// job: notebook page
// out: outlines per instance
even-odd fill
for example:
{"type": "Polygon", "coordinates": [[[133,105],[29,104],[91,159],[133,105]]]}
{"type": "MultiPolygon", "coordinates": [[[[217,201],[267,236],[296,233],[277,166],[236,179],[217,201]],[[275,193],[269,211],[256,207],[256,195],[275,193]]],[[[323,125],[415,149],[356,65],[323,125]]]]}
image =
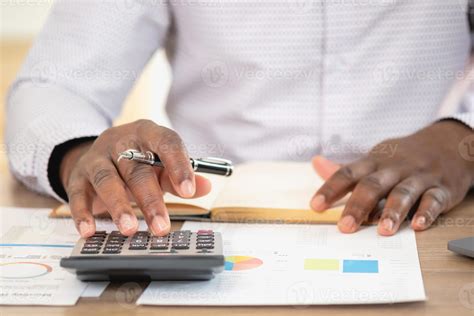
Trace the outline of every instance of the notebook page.
{"type": "Polygon", "coordinates": [[[235,173],[229,180],[213,205],[213,208],[233,207],[252,208],[279,209],[310,210],[309,205],[311,198],[323,182],[313,169],[310,163],[302,162],[253,162],[246,164],[240,165],[235,169],[235,173]]]}
{"type": "Polygon", "coordinates": [[[164,199],[166,204],[178,204],[187,205],[200,208],[207,210],[211,210],[211,208],[217,197],[222,190],[225,184],[229,178],[221,176],[210,174],[205,174],[207,175],[202,175],[211,181],[212,187],[211,192],[207,195],[199,198],[191,199],[184,199],[168,193],[165,194],[164,199]]]}

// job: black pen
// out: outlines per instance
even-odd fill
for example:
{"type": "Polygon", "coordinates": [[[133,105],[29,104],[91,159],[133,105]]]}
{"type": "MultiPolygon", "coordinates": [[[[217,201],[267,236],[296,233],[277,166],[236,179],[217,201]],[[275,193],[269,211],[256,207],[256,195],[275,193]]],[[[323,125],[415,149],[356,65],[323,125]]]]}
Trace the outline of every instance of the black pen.
{"type": "MultiPolygon", "coordinates": [[[[194,171],[225,176],[231,176],[233,171],[233,166],[231,161],[219,158],[207,157],[209,158],[190,158],[190,162],[192,167],[194,171]]],[[[161,161],[157,155],[150,151],[145,152],[141,152],[134,149],[130,149],[126,151],[119,154],[118,161],[124,159],[137,162],[146,164],[158,167],[165,167],[161,161]]]]}

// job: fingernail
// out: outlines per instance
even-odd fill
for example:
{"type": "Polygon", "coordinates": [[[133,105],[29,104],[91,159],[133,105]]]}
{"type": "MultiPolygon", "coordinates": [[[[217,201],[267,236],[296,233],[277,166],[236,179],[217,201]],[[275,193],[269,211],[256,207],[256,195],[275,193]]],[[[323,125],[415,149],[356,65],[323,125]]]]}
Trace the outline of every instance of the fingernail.
{"type": "Polygon", "coordinates": [[[169,223],[164,217],[160,216],[155,216],[152,221],[151,225],[151,229],[154,235],[159,235],[168,232],[170,224],[169,223]]]}
{"type": "Polygon", "coordinates": [[[424,228],[426,224],[426,217],[424,216],[421,216],[417,217],[417,218],[415,222],[416,226],[421,227],[419,228],[424,228]]]}
{"type": "Polygon", "coordinates": [[[136,228],[138,223],[137,222],[136,218],[131,216],[130,214],[125,213],[121,215],[120,220],[120,227],[123,233],[127,232],[136,228]]]}
{"type": "Polygon", "coordinates": [[[316,211],[320,211],[324,209],[325,201],[326,201],[325,196],[319,194],[315,196],[312,201],[312,208],[316,211]]]}
{"type": "Polygon", "coordinates": [[[347,215],[341,219],[340,223],[341,229],[342,227],[344,231],[354,231],[355,229],[355,220],[353,216],[351,215],[347,215]]]}
{"type": "Polygon", "coordinates": [[[180,187],[182,194],[186,197],[191,197],[193,196],[195,192],[195,188],[192,181],[190,180],[185,180],[181,183],[180,187]]]}
{"type": "Polygon", "coordinates": [[[89,237],[92,233],[93,235],[93,229],[92,225],[85,221],[81,221],[79,225],[79,231],[81,236],[84,237],[89,237]]]}
{"type": "Polygon", "coordinates": [[[382,228],[387,231],[390,232],[392,232],[394,227],[394,223],[392,219],[388,218],[385,218],[382,222],[382,228]]]}

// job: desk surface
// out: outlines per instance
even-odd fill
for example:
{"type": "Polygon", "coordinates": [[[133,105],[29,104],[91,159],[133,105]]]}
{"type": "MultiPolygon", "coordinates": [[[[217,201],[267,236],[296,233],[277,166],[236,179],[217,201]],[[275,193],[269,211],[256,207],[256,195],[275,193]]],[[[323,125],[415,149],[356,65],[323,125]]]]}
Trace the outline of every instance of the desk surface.
{"type": "MultiPolygon", "coordinates": [[[[81,299],[75,307],[2,307],[1,315],[36,315],[40,313],[46,315],[84,315],[97,314],[104,315],[108,314],[117,315],[181,315],[185,314],[206,315],[210,313],[214,315],[239,315],[258,314],[287,315],[287,313],[309,315],[376,315],[431,315],[474,315],[474,261],[451,253],[446,248],[449,240],[470,236],[474,236],[474,195],[471,194],[460,206],[439,220],[433,228],[425,232],[417,233],[416,237],[426,293],[428,298],[426,302],[402,304],[363,306],[325,306],[271,307],[175,307],[135,306],[134,302],[147,284],[132,284],[131,288],[121,284],[111,284],[103,295],[98,299],[81,299]]],[[[52,207],[58,204],[54,200],[40,196],[28,191],[24,187],[14,180],[7,170],[5,157],[1,154],[0,159],[0,205],[5,206],[28,207],[52,207]]],[[[173,223],[174,229],[179,228],[180,223],[173,223]]]]}

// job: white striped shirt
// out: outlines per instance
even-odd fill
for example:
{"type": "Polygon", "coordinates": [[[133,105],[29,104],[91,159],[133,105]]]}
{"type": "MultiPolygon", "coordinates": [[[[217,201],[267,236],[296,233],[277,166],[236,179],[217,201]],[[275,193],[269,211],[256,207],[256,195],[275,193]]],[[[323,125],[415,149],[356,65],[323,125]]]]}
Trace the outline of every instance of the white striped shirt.
{"type": "MultiPolygon", "coordinates": [[[[372,146],[385,139],[407,135],[439,119],[440,104],[456,79],[462,76],[471,49],[466,14],[467,0],[202,0],[63,0],[56,3],[44,28],[38,37],[11,91],[8,104],[7,140],[11,169],[16,176],[34,190],[56,196],[48,182],[47,169],[49,158],[54,147],[70,139],[98,135],[110,126],[135,80],[152,55],[160,48],[166,48],[172,69],[173,79],[166,109],[174,128],[183,138],[192,156],[220,156],[240,162],[248,160],[306,160],[318,153],[343,163],[364,155],[372,146]]],[[[474,128],[474,110],[471,104],[460,106],[452,116],[474,128]]]]}

